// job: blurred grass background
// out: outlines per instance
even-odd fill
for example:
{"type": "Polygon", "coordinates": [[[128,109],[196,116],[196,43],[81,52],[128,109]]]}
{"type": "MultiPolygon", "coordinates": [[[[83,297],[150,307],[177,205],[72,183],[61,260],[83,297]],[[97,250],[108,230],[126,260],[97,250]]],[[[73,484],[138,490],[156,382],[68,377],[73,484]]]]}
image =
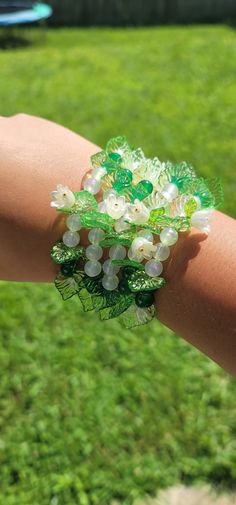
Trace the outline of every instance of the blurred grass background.
{"type": "MultiPolygon", "coordinates": [[[[227,489],[236,487],[236,429],[235,382],[214,363],[157,322],[131,331],[121,328],[116,321],[98,324],[96,315],[85,316],[75,298],[64,303],[52,284],[11,283],[0,282],[0,505],[114,505],[118,502],[129,505],[148,494],[155,494],[158,489],[181,481],[185,483],[209,482],[227,489]]],[[[225,197],[223,211],[236,217],[235,137],[236,123],[236,34],[234,29],[224,26],[200,26],[124,29],[66,29],[48,30],[45,44],[0,51],[0,114],[9,115],[22,111],[54,120],[76,131],[102,146],[112,135],[125,134],[133,146],[142,146],[147,155],[175,161],[185,160],[193,164],[200,175],[219,175],[223,178],[225,197]]],[[[29,36],[39,37],[36,29],[29,36]]]]}

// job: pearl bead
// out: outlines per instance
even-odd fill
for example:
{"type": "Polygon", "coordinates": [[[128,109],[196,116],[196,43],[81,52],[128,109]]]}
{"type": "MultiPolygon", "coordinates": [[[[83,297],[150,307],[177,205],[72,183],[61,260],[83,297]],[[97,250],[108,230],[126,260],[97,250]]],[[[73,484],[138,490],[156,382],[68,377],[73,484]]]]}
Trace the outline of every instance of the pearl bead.
{"type": "Polygon", "coordinates": [[[157,260],[162,261],[166,260],[169,256],[170,254],[170,250],[168,246],[161,243],[160,243],[156,244],[157,249],[154,255],[154,258],[157,260]]]}
{"type": "Polygon", "coordinates": [[[113,265],[111,259],[107,259],[103,264],[103,270],[105,273],[106,274],[110,276],[110,275],[114,275],[119,272],[119,267],[113,265]]]}
{"type": "Polygon", "coordinates": [[[102,269],[101,263],[97,261],[90,261],[90,260],[85,263],[84,268],[85,273],[90,277],[94,277],[100,274],[102,269]]]}
{"type": "Polygon", "coordinates": [[[178,188],[175,184],[171,183],[165,185],[161,193],[164,197],[169,203],[177,197],[179,192],[178,188]]]}
{"type": "Polygon", "coordinates": [[[88,238],[91,243],[95,245],[98,245],[99,243],[103,238],[105,234],[105,233],[102,229],[98,228],[93,228],[89,231],[88,236],[88,238]]]}
{"type": "Polygon", "coordinates": [[[163,244],[166,245],[170,246],[175,244],[177,242],[178,238],[178,234],[176,230],[172,228],[168,227],[162,230],[160,234],[160,239],[163,244]]]}
{"type": "Polygon", "coordinates": [[[92,194],[94,195],[98,193],[100,189],[100,182],[96,179],[92,177],[88,177],[84,182],[84,189],[88,191],[92,194]]]}
{"type": "Polygon", "coordinates": [[[138,233],[138,237],[139,236],[146,238],[148,241],[153,242],[153,234],[148,230],[142,229],[144,230],[140,230],[138,233]]]}
{"type": "Polygon", "coordinates": [[[63,235],[62,239],[64,244],[68,247],[74,247],[79,244],[80,240],[80,236],[79,233],[70,231],[66,231],[63,235]]]}
{"type": "Polygon", "coordinates": [[[106,213],[107,209],[106,208],[106,203],[104,201],[100,201],[102,202],[99,202],[98,207],[99,212],[104,213],[106,213]]]}
{"type": "Polygon", "coordinates": [[[162,270],[163,270],[163,266],[161,262],[153,259],[148,261],[147,261],[145,265],[145,272],[151,277],[155,277],[161,274],[162,270]]]}
{"type": "Polygon", "coordinates": [[[115,275],[104,275],[103,279],[102,280],[102,284],[104,288],[104,289],[109,290],[111,291],[116,289],[119,283],[119,278],[115,275]]]}
{"type": "Polygon", "coordinates": [[[81,229],[82,228],[80,216],[77,214],[72,214],[66,219],[66,223],[70,231],[77,231],[81,229]]]}
{"type": "Polygon", "coordinates": [[[86,249],[86,257],[90,260],[94,261],[98,260],[102,257],[103,253],[103,248],[98,245],[89,245],[86,249]]]}
{"type": "Polygon", "coordinates": [[[117,259],[122,260],[125,258],[126,254],[126,248],[123,246],[119,244],[112,246],[109,251],[109,255],[111,259],[117,259]]]}
{"type": "Polygon", "coordinates": [[[93,178],[99,181],[107,172],[107,171],[104,167],[100,166],[95,168],[94,168],[92,172],[92,178],[93,178]]]}

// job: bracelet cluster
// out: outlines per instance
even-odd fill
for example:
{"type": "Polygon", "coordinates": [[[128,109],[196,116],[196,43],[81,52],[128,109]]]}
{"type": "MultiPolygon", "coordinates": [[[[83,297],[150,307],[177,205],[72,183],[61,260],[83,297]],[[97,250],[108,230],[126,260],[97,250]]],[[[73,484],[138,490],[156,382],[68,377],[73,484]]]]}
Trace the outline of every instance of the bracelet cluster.
{"type": "Polygon", "coordinates": [[[66,222],[67,228],[62,238],[55,243],[51,251],[51,259],[62,266],[55,280],[55,285],[65,301],[74,295],[78,295],[85,311],[97,310],[102,320],[118,317],[128,328],[149,322],[156,314],[154,299],[155,291],[165,285],[166,280],[162,277],[163,265],[171,253],[171,248],[178,240],[179,232],[188,232],[192,227],[196,228],[202,233],[208,233],[213,209],[218,208],[223,201],[223,192],[219,177],[207,178],[197,177],[193,167],[185,162],[174,164],[169,161],[161,162],[158,158],[148,159],[140,148],[132,150],[125,137],[117,137],[109,140],[105,149],[91,157],[92,168],[83,179],[83,191],[75,192],[59,183],[56,190],[51,192],[52,198],[51,204],[56,210],[67,214],[66,222]],[[87,228],[89,245],[85,247],[81,246],[79,230],[87,228]]]}

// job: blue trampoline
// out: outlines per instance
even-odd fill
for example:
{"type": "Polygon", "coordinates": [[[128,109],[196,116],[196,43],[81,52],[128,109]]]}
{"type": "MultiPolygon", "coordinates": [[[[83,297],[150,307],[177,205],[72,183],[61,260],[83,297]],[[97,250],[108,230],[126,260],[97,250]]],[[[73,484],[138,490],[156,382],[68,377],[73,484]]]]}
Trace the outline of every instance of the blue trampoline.
{"type": "Polygon", "coordinates": [[[49,5],[42,3],[35,2],[9,1],[0,2],[0,26],[13,26],[23,24],[38,22],[42,21],[48,18],[52,15],[52,9],[49,5]]]}

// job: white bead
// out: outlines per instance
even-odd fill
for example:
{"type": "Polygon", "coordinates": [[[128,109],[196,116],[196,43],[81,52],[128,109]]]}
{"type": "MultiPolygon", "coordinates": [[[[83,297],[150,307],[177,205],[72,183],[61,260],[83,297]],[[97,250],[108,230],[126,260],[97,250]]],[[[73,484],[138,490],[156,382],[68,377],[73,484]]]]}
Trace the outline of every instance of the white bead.
{"type": "Polygon", "coordinates": [[[169,203],[177,197],[179,192],[178,188],[175,184],[171,183],[165,185],[161,193],[164,197],[169,203]]]}
{"type": "Polygon", "coordinates": [[[167,259],[169,257],[170,253],[170,249],[168,246],[161,243],[157,243],[159,244],[156,244],[157,249],[153,256],[156,260],[163,261],[167,259]]]}
{"type": "Polygon", "coordinates": [[[100,181],[100,180],[107,172],[107,171],[104,167],[100,166],[95,168],[94,168],[92,172],[92,178],[96,179],[96,180],[100,181]]]}
{"type": "Polygon", "coordinates": [[[113,265],[111,259],[107,259],[103,264],[103,270],[105,273],[106,274],[110,276],[110,275],[114,275],[119,272],[119,267],[113,265]]]}
{"type": "Polygon", "coordinates": [[[119,244],[116,244],[111,247],[109,251],[109,255],[111,259],[117,259],[122,260],[125,258],[126,254],[126,248],[123,246],[119,244]]]}
{"type": "Polygon", "coordinates": [[[102,229],[98,228],[93,228],[89,231],[88,236],[88,238],[91,243],[95,245],[98,245],[99,243],[103,238],[105,234],[105,233],[102,229]]]}
{"type": "Polygon", "coordinates": [[[160,239],[163,244],[166,245],[170,246],[175,244],[177,242],[178,238],[178,234],[176,230],[172,228],[168,227],[162,230],[160,234],[160,239]]]}
{"type": "Polygon", "coordinates": [[[77,214],[72,214],[66,219],[66,223],[70,231],[77,231],[81,229],[82,228],[80,216],[77,214]]]}
{"type": "Polygon", "coordinates": [[[212,218],[213,209],[202,209],[204,210],[196,211],[191,217],[191,226],[192,226],[198,229],[204,233],[209,233],[210,229],[209,225],[212,218]]]}
{"type": "Polygon", "coordinates": [[[94,261],[98,260],[102,257],[103,253],[103,248],[98,245],[92,245],[94,244],[87,246],[86,251],[86,257],[90,260],[94,261]]]}
{"type": "Polygon", "coordinates": [[[94,195],[98,193],[100,189],[100,183],[97,179],[90,177],[88,177],[84,182],[84,189],[94,195]]]}
{"type": "Polygon", "coordinates": [[[104,202],[109,196],[113,195],[117,196],[117,192],[113,189],[108,189],[104,191],[103,196],[104,202]]]}
{"type": "Polygon", "coordinates": [[[122,231],[126,230],[130,228],[130,224],[125,222],[122,216],[120,219],[115,222],[114,227],[116,232],[118,233],[122,231]]]}
{"type": "Polygon", "coordinates": [[[161,262],[153,259],[150,260],[145,263],[145,272],[151,277],[155,277],[161,274],[162,270],[163,270],[163,266],[161,262]]]}
{"type": "Polygon", "coordinates": [[[106,203],[104,201],[100,201],[102,202],[99,202],[98,207],[99,212],[104,213],[106,213],[107,209],[106,208],[106,203]]]}
{"type": "Polygon", "coordinates": [[[100,274],[102,269],[101,263],[97,261],[90,261],[90,260],[85,263],[84,268],[85,273],[90,277],[94,277],[100,274]]]}
{"type": "Polygon", "coordinates": [[[131,261],[142,262],[143,258],[139,258],[141,257],[131,248],[129,248],[127,254],[128,257],[131,261]]]}
{"type": "Polygon", "coordinates": [[[119,278],[115,275],[104,275],[104,276],[102,279],[102,284],[104,288],[104,289],[109,290],[111,291],[116,289],[119,283],[119,278]]]}
{"type": "Polygon", "coordinates": [[[79,244],[80,240],[80,236],[79,233],[70,231],[66,231],[63,235],[62,239],[64,244],[68,247],[74,247],[79,244]]]}
{"type": "Polygon", "coordinates": [[[148,230],[142,229],[144,230],[140,230],[138,233],[138,237],[139,236],[146,238],[148,241],[153,242],[153,234],[148,230]]]}

